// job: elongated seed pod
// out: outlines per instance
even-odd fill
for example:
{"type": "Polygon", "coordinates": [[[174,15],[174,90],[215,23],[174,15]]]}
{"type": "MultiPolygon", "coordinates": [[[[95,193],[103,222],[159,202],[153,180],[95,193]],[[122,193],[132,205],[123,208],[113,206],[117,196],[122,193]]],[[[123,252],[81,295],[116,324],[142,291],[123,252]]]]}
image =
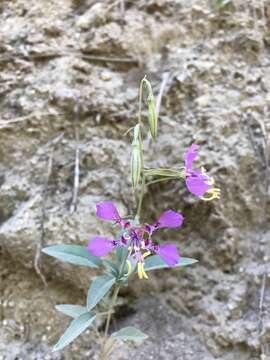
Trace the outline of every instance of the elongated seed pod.
{"type": "Polygon", "coordinates": [[[132,144],[131,167],[131,178],[133,190],[135,190],[140,180],[141,175],[142,163],[141,150],[140,143],[138,142],[134,144],[132,144]]]}
{"type": "Polygon", "coordinates": [[[149,81],[145,78],[143,79],[144,83],[147,88],[148,92],[147,102],[148,104],[148,115],[149,125],[151,136],[154,140],[157,136],[158,120],[156,108],[156,104],[153,92],[152,87],[149,81]]]}
{"type": "Polygon", "coordinates": [[[141,142],[140,141],[140,124],[136,124],[136,126],[134,128],[133,143],[141,142]]]}
{"type": "Polygon", "coordinates": [[[147,101],[148,103],[148,115],[150,131],[151,135],[153,139],[156,139],[157,135],[158,120],[157,116],[155,99],[154,98],[153,93],[149,94],[147,101]]]}
{"type": "Polygon", "coordinates": [[[136,188],[140,180],[142,168],[142,148],[141,139],[140,128],[140,124],[138,124],[134,127],[133,138],[132,146],[131,163],[131,177],[133,192],[136,188]]]}

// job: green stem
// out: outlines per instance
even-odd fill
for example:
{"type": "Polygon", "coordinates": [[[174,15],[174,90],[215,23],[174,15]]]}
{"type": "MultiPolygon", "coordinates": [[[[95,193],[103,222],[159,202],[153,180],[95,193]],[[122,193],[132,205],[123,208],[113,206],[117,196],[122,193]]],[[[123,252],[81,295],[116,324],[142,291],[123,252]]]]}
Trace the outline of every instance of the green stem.
{"type": "MultiPolygon", "coordinates": [[[[101,353],[101,360],[107,360],[108,354],[108,349],[106,349],[106,345],[108,340],[108,333],[112,315],[116,302],[119,291],[121,287],[121,285],[117,284],[114,289],[110,306],[107,317],[106,322],[104,333],[104,340],[102,344],[101,353]]],[[[122,259],[119,271],[120,278],[123,274],[125,268],[126,262],[128,256],[128,252],[122,259]]]]}
{"type": "Polygon", "coordinates": [[[110,306],[106,322],[104,334],[104,340],[102,344],[101,351],[101,360],[107,360],[107,356],[106,345],[108,338],[108,333],[112,315],[114,307],[116,303],[117,297],[120,289],[120,285],[116,285],[114,289],[110,306]]]}
{"type": "Polygon", "coordinates": [[[176,180],[179,178],[175,177],[174,178],[172,177],[168,178],[166,178],[158,179],[151,181],[145,184],[146,186],[146,187],[151,185],[157,183],[163,182],[171,180],[176,180]]]}
{"type": "Polygon", "coordinates": [[[108,334],[109,327],[114,307],[116,303],[117,297],[120,289],[120,285],[116,285],[116,286],[113,293],[112,297],[111,304],[108,314],[107,318],[106,323],[104,334],[105,339],[107,338],[108,334]]]}

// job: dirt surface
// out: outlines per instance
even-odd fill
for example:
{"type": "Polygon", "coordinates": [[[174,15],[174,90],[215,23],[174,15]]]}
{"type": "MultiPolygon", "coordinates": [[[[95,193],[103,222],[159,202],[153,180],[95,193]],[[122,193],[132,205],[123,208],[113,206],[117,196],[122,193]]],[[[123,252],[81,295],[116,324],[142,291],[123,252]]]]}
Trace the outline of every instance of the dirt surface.
{"type": "Polygon", "coordinates": [[[96,203],[108,198],[117,203],[123,214],[135,209],[129,181],[130,136],[124,134],[136,121],[139,80],[147,73],[157,96],[163,86],[158,142],[145,141],[148,166],[174,166],[182,162],[184,150],[194,141],[201,145],[201,160],[222,190],[222,200],[207,203],[194,199],[178,181],[148,188],[144,206],[145,219],[152,222],[164,209],[171,208],[185,213],[185,224],[179,232],[159,231],[159,239],[177,241],[182,255],[197,258],[200,262],[191,268],[153,273],[149,282],[134,280],[131,286],[123,292],[112,329],[128,324],[135,324],[149,334],[149,340],[139,346],[125,344],[115,352],[112,359],[203,360],[270,360],[270,296],[269,267],[270,246],[269,205],[269,165],[270,151],[266,139],[270,131],[270,56],[270,5],[267,0],[231,1],[217,8],[218,1],[128,0],[117,1],[65,0],[1,0],[0,7],[0,247],[1,303],[0,360],[57,359],[97,359],[94,331],[86,333],[61,353],[51,353],[51,348],[67,324],[67,319],[53,309],[56,303],[84,303],[86,291],[93,273],[64,264],[38,253],[41,246],[58,243],[86,244],[93,234],[113,235],[111,226],[95,219],[94,208],[96,203]],[[75,211],[71,212],[76,148],[80,156],[80,187],[75,211]],[[48,283],[47,291],[39,273],[39,268],[48,283]]]}

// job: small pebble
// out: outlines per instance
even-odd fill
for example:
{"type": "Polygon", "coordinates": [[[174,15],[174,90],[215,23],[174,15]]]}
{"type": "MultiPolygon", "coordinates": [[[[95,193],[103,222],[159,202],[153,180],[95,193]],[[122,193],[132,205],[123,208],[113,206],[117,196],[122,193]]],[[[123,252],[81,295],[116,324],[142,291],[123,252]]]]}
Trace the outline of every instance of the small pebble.
{"type": "Polygon", "coordinates": [[[112,78],[110,73],[106,72],[102,72],[100,75],[101,80],[106,81],[110,81],[111,79],[112,78]]]}

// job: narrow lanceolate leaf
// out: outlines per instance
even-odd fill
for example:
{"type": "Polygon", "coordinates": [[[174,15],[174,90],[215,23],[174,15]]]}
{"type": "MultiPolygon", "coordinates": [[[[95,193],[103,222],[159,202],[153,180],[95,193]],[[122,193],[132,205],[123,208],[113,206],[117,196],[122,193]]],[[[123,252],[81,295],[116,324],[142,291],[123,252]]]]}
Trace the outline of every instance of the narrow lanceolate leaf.
{"type": "Polygon", "coordinates": [[[56,310],[57,310],[73,318],[76,318],[84,313],[88,312],[87,311],[87,308],[79,305],[65,304],[60,304],[55,306],[56,310]]]}
{"type": "Polygon", "coordinates": [[[57,351],[62,349],[69,344],[76,338],[87,328],[92,324],[96,317],[97,316],[90,314],[92,313],[87,312],[82,314],[78,317],[71,321],[70,325],[69,326],[59,340],[55,346],[54,345],[53,351],[57,351]]]}
{"type": "Polygon", "coordinates": [[[74,245],[54,245],[42,249],[43,252],[62,261],[74,264],[75,265],[91,267],[97,267],[102,264],[101,260],[98,258],[90,255],[86,248],[84,246],[74,245]]]}
{"type": "Polygon", "coordinates": [[[109,291],[116,281],[115,277],[110,276],[108,275],[104,275],[106,276],[101,276],[96,278],[92,283],[89,289],[87,297],[87,307],[88,311],[89,311],[95,307],[98,303],[107,293],[109,291]]]}
{"type": "Polygon", "coordinates": [[[120,247],[120,246],[116,248],[116,255],[120,264],[122,264],[120,263],[124,260],[123,259],[127,257],[128,252],[128,248],[123,246],[120,247]]]}
{"type": "Polygon", "coordinates": [[[151,135],[153,139],[156,139],[157,135],[158,119],[156,109],[156,105],[155,100],[153,94],[149,94],[147,101],[148,101],[148,115],[150,131],[151,135]]]}
{"type": "Polygon", "coordinates": [[[141,152],[141,148],[139,143],[134,143],[136,144],[132,144],[131,164],[131,178],[133,190],[135,190],[140,180],[142,165],[142,159],[141,152]]]}
{"type": "Polygon", "coordinates": [[[123,340],[142,341],[149,337],[148,336],[140,330],[134,327],[130,326],[131,327],[126,327],[112,334],[111,337],[114,338],[122,340],[123,340]]]}
{"type": "Polygon", "coordinates": [[[118,275],[118,268],[116,264],[111,261],[107,259],[103,259],[103,261],[102,261],[105,266],[110,274],[112,274],[112,276],[117,277],[118,275]]]}
{"type": "MultiPolygon", "coordinates": [[[[145,271],[147,271],[165,268],[169,268],[169,267],[159,255],[154,255],[147,258],[146,258],[144,266],[145,271]]],[[[197,260],[189,258],[181,257],[178,263],[175,267],[185,266],[193,264],[197,262],[197,260]]]]}

